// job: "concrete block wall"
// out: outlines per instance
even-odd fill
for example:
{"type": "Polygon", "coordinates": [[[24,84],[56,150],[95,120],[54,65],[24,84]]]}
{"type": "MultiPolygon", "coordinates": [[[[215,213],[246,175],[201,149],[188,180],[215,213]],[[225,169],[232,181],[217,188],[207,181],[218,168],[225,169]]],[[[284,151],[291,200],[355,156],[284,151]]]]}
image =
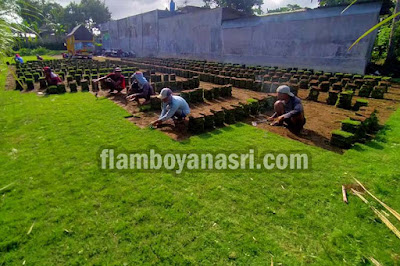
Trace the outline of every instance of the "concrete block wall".
{"type": "Polygon", "coordinates": [[[380,3],[370,3],[350,7],[345,13],[341,14],[343,7],[323,8],[281,15],[273,15],[244,19],[239,19],[223,22],[222,26],[223,57],[223,61],[236,63],[259,64],[267,64],[271,66],[309,68],[318,69],[331,72],[338,72],[363,73],[371,54],[376,32],[370,35],[349,51],[348,50],[352,43],[367,30],[378,22],[380,3]]]}
{"type": "Polygon", "coordinates": [[[218,60],[221,58],[222,46],[221,34],[222,34],[221,22],[222,18],[222,9],[214,9],[212,10],[208,10],[179,15],[159,20],[159,47],[158,56],[165,57],[198,58],[212,60],[218,60]]]}
{"type": "Polygon", "coordinates": [[[175,15],[165,11],[158,10],[103,24],[100,28],[103,34],[109,34],[110,40],[102,42],[105,49],[122,49],[128,51],[133,51],[139,56],[175,57],[180,58],[211,60],[235,63],[287,67],[309,68],[333,72],[346,72],[363,74],[367,63],[369,62],[376,32],[364,39],[350,51],[347,50],[353,42],[367,30],[378,22],[381,3],[376,2],[352,5],[345,13],[341,14],[344,7],[321,8],[291,13],[270,15],[259,17],[241,17],[237,13],[222,8],[175,15]]]}

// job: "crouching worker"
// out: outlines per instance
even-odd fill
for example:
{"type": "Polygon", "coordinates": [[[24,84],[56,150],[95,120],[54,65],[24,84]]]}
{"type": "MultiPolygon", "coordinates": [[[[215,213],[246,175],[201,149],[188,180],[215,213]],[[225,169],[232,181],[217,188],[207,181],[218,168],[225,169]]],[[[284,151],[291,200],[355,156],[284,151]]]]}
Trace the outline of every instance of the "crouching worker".
{"type": "Polygon", "coordinates": [[[58,85],[58,84],[62,83],[62,81],[60,77],[52,71],[50,67],[44,67],[43,69],[44,75],[48,85],[50,86],[54,85],[58,85]]]}
{"type": "Polygon", "coordinates": [[[288,127],[288,129],[297,134],[302,130],[306,120],[304,116],[304,110],[300,99],[293,94],[288,86],[284,85],[277,88],[278,98],[274,105],[274,109],[275,113],[267,120],[272,121],[271,125],[276,126],[284,126],[288,127]]]}
{"type": "Polygon", "coordinates": [[[140,105],[141,105],[139,99],[146,99],[143,103],[143,105],[150,103],[150,96],[154,94],[154,90],[153,88],[143,75],[143,73],[141,72],[136,72],[132,77],[132,84],[130,89],[128,92],[127,100],[131,101],[135,101],[140,105]]]}
{"type": "Polygon", "coordinates": [[[116,67],[113,73],[111,73],[106,76],[93,80],[97,87],[98,82],[101,81],[102,83],[102,87],[104,87],[109,90],[110,93],[114,92],[115,89],[119,94],[124,88],[125,90],[125,79],[123,75],[122,76],[122,72],[121,68],[117,67],[116,67]]]}
{"type": "Polygon", "coordinates": [[[171,118],[174,120],[175,124],[183,122],[186,116],[190,114],[190,109],[188,104],[182,97],[178,96],[174,96],[169,88],[163,88],[158,97],[162,100],[162,111],[159,119],[153,122],[152,125],[155,126],[159,125],[171,118]]]}

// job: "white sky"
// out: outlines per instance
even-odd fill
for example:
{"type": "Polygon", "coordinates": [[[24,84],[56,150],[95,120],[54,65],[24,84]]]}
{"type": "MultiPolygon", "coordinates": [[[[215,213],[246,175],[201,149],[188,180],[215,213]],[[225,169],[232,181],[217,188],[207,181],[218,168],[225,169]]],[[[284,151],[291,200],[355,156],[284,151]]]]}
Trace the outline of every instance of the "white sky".
{"type": "MultiPolygon", "coordinates": [[[[150,11],[157,9],[165,10],[169,5],[170,0],[152,0],[154,1],[146,0],[104,0],[109,9],[112,14],[112,19],[118,19],[150,11]]],[[[317,0],[297,0],[264,0],[264,4],[262,7],[265,13],[269,9],[274,9],[285,6],[288,4],[297,4],[302,7],[306,7],[315,8],[318,4],[317,0]]],[[[203,6],[204,2],[201,0],[175,0],[176,6],[184,6],[186,1],[186,5],[203,6]]],[[[59,3],[64,6],[73,1],[69,0],[52,0],[55,2],[59,3]]],[[[74,2],[80,2],[78,0],[74,2]]]]}

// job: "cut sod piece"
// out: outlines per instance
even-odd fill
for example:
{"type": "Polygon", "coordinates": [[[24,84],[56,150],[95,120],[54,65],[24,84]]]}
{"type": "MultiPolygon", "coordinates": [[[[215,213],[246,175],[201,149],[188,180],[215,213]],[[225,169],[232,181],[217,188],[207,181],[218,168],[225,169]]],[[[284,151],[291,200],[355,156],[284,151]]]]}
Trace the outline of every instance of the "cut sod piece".
{"type": "Polygon", "coordinates": [[[214,115],[214,122],[215,126],[221,127],[224,126],[225,118],[225,112],[223,110],[217,111],[211,110],[211,111],[214,115]]]}
{"type": "Polygon", "coordinates": [[[369,97],[372,91],[372,87],[369,85],[365,84],[363,85],[362,85],[358,94],[358,96],[363,97],[369,97]]]}
{"type": "Polygon", "coordinates": [[[46,90],[46,93],[49,94],[58,94],[58,87],[55,85],[51,85],[53,86],[49,86],[46,90]]]}
{"type": "Polygon", "coordinates": [[[355,105],[353,106],[353,110],[358,111],[361,107],[365,107],[368,106],[368,100],[364,99],[357,99],[355,105]]]}
{"type": "Polygon", "coordinates": [[[338,100],[336,104],[336,107],[350,110],[352,106],[352,103],[353,91],[344,91],[339,94],[338,100]]]}
{"type": "Polygon", "coordinates": [[[203,117],[198,117],[190,116],[189,119],[189,125],[188,130],[192,133],[196,134],[204,132],[205,128],[205,118],[203,117]]]}
{"type": "Polygon", "coordinates": [[[69,83],[70,92],[77,92],[77,82],[75,81],[73,81],[69,83]]]}
{"type": "Polygon", "coordinates": [[[327,99],[327,104],[330,105],[335,105],[337,101],[339,93],[340,92],[331,90],[330,92],[329,90],[329,95],[327,99]]]}
{"type": "Polygon", "coordinates": [[[89,81],[87,80],[82,80],[81,83],[81,90],[86,92],[89,91],[89,81]]]}
{"type": "Polygon", "coordinates": [[[330,140],[331,145],[336,146],[342,148],[350,148],[354,142],[355,136],[353,133],[346,132],[341,130],[336,130],[332,132],[331,142],[330,140]]]}
{"type": "Polygon", "coordinates": [[[26,78],[25,82],[27,85],[27,90],[30,91],[34,89],[34,80],[31,78],[26,78]]]}
{"type": "Polygon", "coordinates": [[[65,93],[66,91],[66,89],[65,84],[58,84],[57,87],[57,93],[60,94],[65,93]]]}
{"type": "Polygon", "coordinates": [[[384,94],[386,89],[384,86],[375,86],[371,93],[371,98],[379,99],[383,99],[384,98],[384,94]]]}
{"type": "Polygon", "coordinates": [[[311,86],[309,90],[309,93],[307,97],[307,100],[316,101],[318,101],[318,97],[320,92],[320,88],[319,88],[316,86],[311,86]]]}

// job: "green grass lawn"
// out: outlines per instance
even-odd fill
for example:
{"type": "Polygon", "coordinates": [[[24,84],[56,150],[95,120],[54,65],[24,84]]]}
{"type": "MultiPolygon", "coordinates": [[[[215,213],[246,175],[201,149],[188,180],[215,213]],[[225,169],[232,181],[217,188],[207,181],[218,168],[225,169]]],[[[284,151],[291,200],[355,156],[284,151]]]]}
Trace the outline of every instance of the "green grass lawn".
{"type": "MultiPolygon", "coordinates": [[[[33,61],[37,60],[37,59],[36,55],[32,56],[22,56],[22,57],[24,61],[25,62],[29,61],[33,61]]],[[[14,58],[15,57],[8,57],[3,60],[4,62],[15,63],[14,58]]],[[[49,60],[54,59],[54,57],[50,55],[42,55],[43,59],[45,60],[49,60]]],[[[61,54],[61,51],[59,51],[59,54],[61,54]]]]}
{"type": "Polygon", "coordinates": [[[353,176],[360,180],[381,199],[400,212],[400,169],[397,164],[400,159],[400,111],[395,112],[376,140],[364,145],[359,145],[342,155],[307,145],[243,124],[238,124],[180,142],[174,141],[159,131],[139,128],[124,118],[129,113],[107,99],[97,99],[91,93],[80,93],[39,97],[35,94],[4,91],[5,69],[3,65],[0,81],[0,187],[13,184],[0,192],[0,265],[19,265],[25,261],[26,265],[97,264],[134,265],[141,262],[171,264],[269,264],[272,256],[275,264],[293,265],[310,263],[318,265],[369,264],[370,256],[385,265],[400,264],[400,241],[374,214],[370,208],[355,196],[349,195],[349,205],[342,203],[341,184],[353,183],[353,176]],[[180,175],[167,172],[112,172],[98,170],[98,152],[102,146],[116,146],[130,151],[141,150],[149,146],[155,146],[162,150],[195,150],[208,151],[241,150],[254,145],[261,151],[283,151],[300,150],[309,152],[312,157],[312,170],[305,172],[272,171],[254,172],[185,172],[180,175]]]}

